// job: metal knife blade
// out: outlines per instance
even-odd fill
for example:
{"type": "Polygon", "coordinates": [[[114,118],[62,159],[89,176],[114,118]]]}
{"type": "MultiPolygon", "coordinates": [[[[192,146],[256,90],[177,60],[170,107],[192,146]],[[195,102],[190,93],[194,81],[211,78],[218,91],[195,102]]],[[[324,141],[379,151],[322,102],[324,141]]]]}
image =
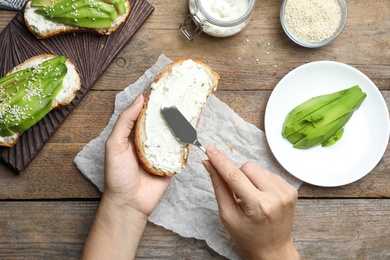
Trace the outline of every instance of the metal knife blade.
{"type": "Polygon", "coordinates": [[[166,107],[161,107],[160,110],[162,116],[178,141],[189,144],[195,145],[199,148],[205,153],[207,152],[204,147],[200,143],[197,138],[197,134],[196,130],[178,109],[174,106],[168,106],[166,107]]]}

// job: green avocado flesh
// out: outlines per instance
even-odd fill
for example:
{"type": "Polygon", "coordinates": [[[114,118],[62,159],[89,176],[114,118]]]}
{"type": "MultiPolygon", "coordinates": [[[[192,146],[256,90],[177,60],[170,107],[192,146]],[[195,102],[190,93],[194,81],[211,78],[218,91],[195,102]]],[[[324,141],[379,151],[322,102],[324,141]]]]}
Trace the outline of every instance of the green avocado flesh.
{"type": "Polygon", "coordinates": [[[32,7],[37,7],[35,12],[42,15],[49,20],[68,25],[78,26],[78,27],[99,29],[100,28],[110,28],[115,19],[120,15],[126,12],[126,8],[125,3],[127,0],[53,0],[33,0],[31,4],[32,7]]]}
{"type": "Polygon", "coordinates": [[[305,149],[311,148],[320,144],[324,147],[330,146],[336,143],[343,136],[343,128],[353,114],[360,106],[366,97],[366,93],[361,90],[360,86],[358,85],[336,92],[311,98],[294,108],[287,116],[283,125],[282,136],[288,140],[292,144],[294,148],[305,149]]]}
{"type": "Polygon", "coordinates": [[[0,79],[0,136],[11,136],[25,131],[42,119],[51,109],[53,101],[61,89],[62,85],[63,79],[67,72],[66,59],[64,56],[58,56],[45,61],[38,65],[30,68],[17,71],[0,79]]]}

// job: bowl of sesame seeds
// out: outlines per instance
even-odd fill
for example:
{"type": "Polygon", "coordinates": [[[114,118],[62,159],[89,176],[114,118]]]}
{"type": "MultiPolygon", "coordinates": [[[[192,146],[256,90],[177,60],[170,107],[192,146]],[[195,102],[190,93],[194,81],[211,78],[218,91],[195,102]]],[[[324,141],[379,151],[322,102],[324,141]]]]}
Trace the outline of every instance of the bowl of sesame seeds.
{"type": "Polygon", "coordinates": [[[296,43],[307,48],[316,48],[324,46],[336,39],[342,32],[347,22],[347,5],[345,0],[284,0],[281,7],[280,14],[280,18],[283,29],[289,38],[296,43]]]}

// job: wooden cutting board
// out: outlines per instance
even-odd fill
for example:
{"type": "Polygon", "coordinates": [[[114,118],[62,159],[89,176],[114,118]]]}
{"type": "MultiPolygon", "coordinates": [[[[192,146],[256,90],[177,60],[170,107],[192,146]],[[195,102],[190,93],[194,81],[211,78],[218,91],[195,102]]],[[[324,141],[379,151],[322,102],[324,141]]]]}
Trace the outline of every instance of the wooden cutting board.
{"type": "Polygon", "coordinates": [[[113,33],[109,36],[100,36],[83,33],[74,33],[62,35],[43,40],[37,40],[27,28],[24,22],[23,12],[18,13],[0,35],[0,77],[4,76],[9,70],[31,57],[36,55],[48,53],[49,54],[64,55],[73,62],[76,66],[81,78],[82,87],[71,104],[64,108],[59,110],[53,110],[39,122],[27,131],[23,133],[14,147],[10,148],[4,147],[0,147],[0,160],[7,164],[18,173],[22,172],[39,152],[47,141],[55,132],[60,126],[66,118],[76,107],[116,57],[151,14],[155,8],[151,4],[144,0],[130,0],[131,8],[130,14],[126,21],[113,33]]]}

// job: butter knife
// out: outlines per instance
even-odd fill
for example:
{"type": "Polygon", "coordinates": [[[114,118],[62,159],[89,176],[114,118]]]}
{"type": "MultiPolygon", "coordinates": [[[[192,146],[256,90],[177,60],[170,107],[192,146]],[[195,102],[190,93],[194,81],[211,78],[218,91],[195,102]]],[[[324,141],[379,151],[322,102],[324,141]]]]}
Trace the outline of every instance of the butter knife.
{"type": "Polygon", "coordinates": [[[196,130],[190,123],[176,107],[177,106],[169,106],[165,107],[161,107],[160,110],[161,113],[168,126],[178,141],[183,143],[192,144],[196,146],[202,150],[206,155],[206,150],[201,144],[198,140],[196,130]]]}

